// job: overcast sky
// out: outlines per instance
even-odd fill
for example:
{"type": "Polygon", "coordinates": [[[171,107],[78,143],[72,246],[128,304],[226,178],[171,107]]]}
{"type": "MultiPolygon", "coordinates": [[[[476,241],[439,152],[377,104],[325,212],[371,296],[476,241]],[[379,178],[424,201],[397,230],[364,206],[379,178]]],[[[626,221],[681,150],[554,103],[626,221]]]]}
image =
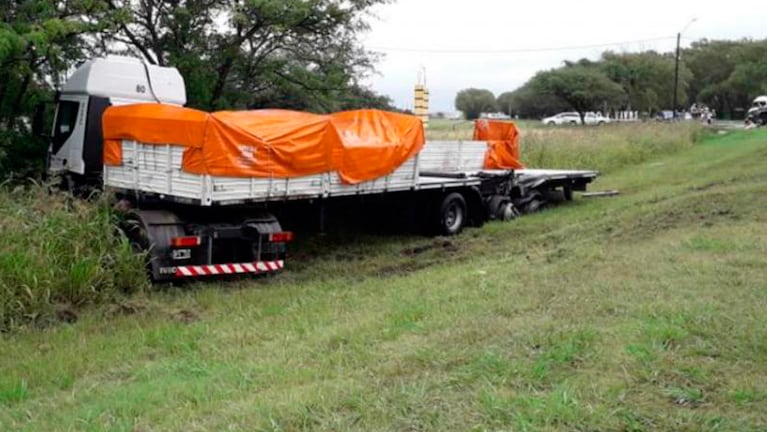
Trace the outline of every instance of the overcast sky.
{"type": "Polygon", "coordinates": [[[399,0],[394,3],[377,7],[370,22],[372,30],[363,37],[365,47],[386,54],[377,67],[379,73],[366,80],[372,88],[391,97],[399,108],[413,108],[413,88],[421,65],[426,69],[427,84],[431,94],[430,111],[455,111],[453,103],[457,91],[467,87],[488,88],[496,94],[515,89],[531,77],[536,71],[560,66],[565,59],[596,58],[606,49],[622,52],[646,50],[671,51],[675,46],[675,35],[693,19],[698,18],[683,34],[683,45],[689,45],[691,40],[703,38],[716,39],[767,38],[767,9],[764,1],[738,0],[733,2],[656,0],[570,1],[548,0],[533,1],[487,0],[399,0]],[[575,46],[588,48],[556,49],[575,46]]]}

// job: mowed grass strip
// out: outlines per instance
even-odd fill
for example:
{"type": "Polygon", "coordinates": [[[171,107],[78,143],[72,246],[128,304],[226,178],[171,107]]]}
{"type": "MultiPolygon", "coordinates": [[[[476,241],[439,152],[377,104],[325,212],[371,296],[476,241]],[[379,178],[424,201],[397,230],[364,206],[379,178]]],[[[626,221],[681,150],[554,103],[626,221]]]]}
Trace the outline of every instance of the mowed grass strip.
{"type": "Polygon", "coordinates": [[[767,133],[759,131],[719,135],[673,156],[651,159],[605,176],[593,188],[621,189],[620,198],[584,200],[505,224],[492,223],[451,240],[346,235],[322,254],[321,239],[311,239],[294,252],[305,259],[279,277],[228,284],[208,284],[134,296],[122,305],[84,314],[76,324],[6,335],[0,341],[0,430],[631,430],[764,430],[767,426],[767,318],[764,313],[767,297],[767,171],[767,133]]]}

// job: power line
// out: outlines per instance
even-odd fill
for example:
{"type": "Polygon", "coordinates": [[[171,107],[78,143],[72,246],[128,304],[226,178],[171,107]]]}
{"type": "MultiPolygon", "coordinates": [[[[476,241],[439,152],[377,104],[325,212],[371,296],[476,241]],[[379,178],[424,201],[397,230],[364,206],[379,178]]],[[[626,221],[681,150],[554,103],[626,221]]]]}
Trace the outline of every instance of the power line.
{"type": "Polygon", "coordinates": [[[420,53],[443,54],[507,54],[514,53],[549,52],[609,47],[611,46],[632,44],[663,41],[675,39],[676,35],[670,36],[630,41],[616,42],[587,45],[535,48],[502,49],[500,50],[476,49],[439,49],[423,48],[383,47],[375,46],[367,47],[373,50],[389,52],[403,52],[420,53]]]}

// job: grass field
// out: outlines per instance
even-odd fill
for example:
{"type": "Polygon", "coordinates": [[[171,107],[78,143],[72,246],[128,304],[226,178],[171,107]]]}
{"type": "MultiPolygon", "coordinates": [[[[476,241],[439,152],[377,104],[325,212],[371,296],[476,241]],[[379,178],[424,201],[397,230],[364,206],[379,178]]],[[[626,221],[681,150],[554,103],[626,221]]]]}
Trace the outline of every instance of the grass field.
{"type": "Polygon", "coordinates": [[[505,223],[491,223],[452,239],[351,235],[308,238],[295,251],[290,271],[273,278],[225,284],[208,284],[131,296],[114,305],[81,313],[77,323],[0,335],[0,430],[103,430],[146,431],[260,430],[271,431],[322,430],[563,430],[676,431],[767,430],[767,224],[767,131],[747,131],[707,137],[701,145],[676,149],[673,154],[611,162],[594,189],[620,189],[621,197],[606,199],[577,199],[573,204],[505,223]]]}
{"type": "MultiPolygon", "coordinates": [[[[640,163],[651,158],[681,150],[698,141],[703,130],[698,123],[669,124],[665,123],[628,123],[599,126],[547,126],[535,121],[515,121],[520,130],[520,151],[524,163],[531,167],[548,167],[584,169],[597,169],[605,174],[628,165],[640,163]]],[[[429,139],[458,140],[472,140],[473,130],[473,121],[432,120],[426,133],[429,139]]]]}

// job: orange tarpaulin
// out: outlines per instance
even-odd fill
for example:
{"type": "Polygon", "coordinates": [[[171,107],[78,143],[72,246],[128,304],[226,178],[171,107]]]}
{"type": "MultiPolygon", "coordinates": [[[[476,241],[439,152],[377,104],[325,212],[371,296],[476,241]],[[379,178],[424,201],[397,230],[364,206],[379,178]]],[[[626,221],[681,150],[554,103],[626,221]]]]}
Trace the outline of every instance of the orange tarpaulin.
{"type": "Polygon", "coordinates": [[[104,164],[119,165],[121,161],[119,142],[124,138],[148,144],[169,144],[185,146],[182,169],[193,174],[241,177],[295,177],[337,171],[344,182],[353,184],[389,174],[421,149],[424,143],[423,125],[417,117],[375,110],[348,111],[329,115],[320,115],[284,110],[268,110],[206,113],[185,108],[153,104],[109,107],[104,114],[104,164]]]}
{"type": "Polygon", "coordinates": [[[489,169],[521,169],[525,167],[520,161],[519,136],[519,132],[516,126],[513,122],[509,122],[485,120],[477,120],[475,124],[473,140],[488,141],[488,150],[485,157],[484,168],[489,169]]]}
{"type": "Polygon", "coordinates": [[[239,177],[276,177],[283,178],[316,174],[333,170],[331,157],[333,147],[339,144],[338,136],[326,116],[283,110],[259,110],[261,111],[217,112],[211,114],[203,147],[186,149],[183,161],[183,169],[191,173],[239,177]]]}
{"type": "Polygon", "coordinates": [[[104,163],[108,165],[122,165],[122,159],[121,140],[131,140],[155,144],[169,144],[190,147],[202,147],[208,117],[208,113],[172,105],[158,104],[137,104],[132,105],[108,108],[102,118],[104,141],[104,163]]]}
{"type": "Polygon", "coordinates": [[[335,147],[333,155],[334,165],[345,182],[353,184],[387,175],[421,150],[425,141],[422,121],[418,117],[374,110],[358,110],[331,114],[331,122],[340,135],[343,147],[335,147]]]}

